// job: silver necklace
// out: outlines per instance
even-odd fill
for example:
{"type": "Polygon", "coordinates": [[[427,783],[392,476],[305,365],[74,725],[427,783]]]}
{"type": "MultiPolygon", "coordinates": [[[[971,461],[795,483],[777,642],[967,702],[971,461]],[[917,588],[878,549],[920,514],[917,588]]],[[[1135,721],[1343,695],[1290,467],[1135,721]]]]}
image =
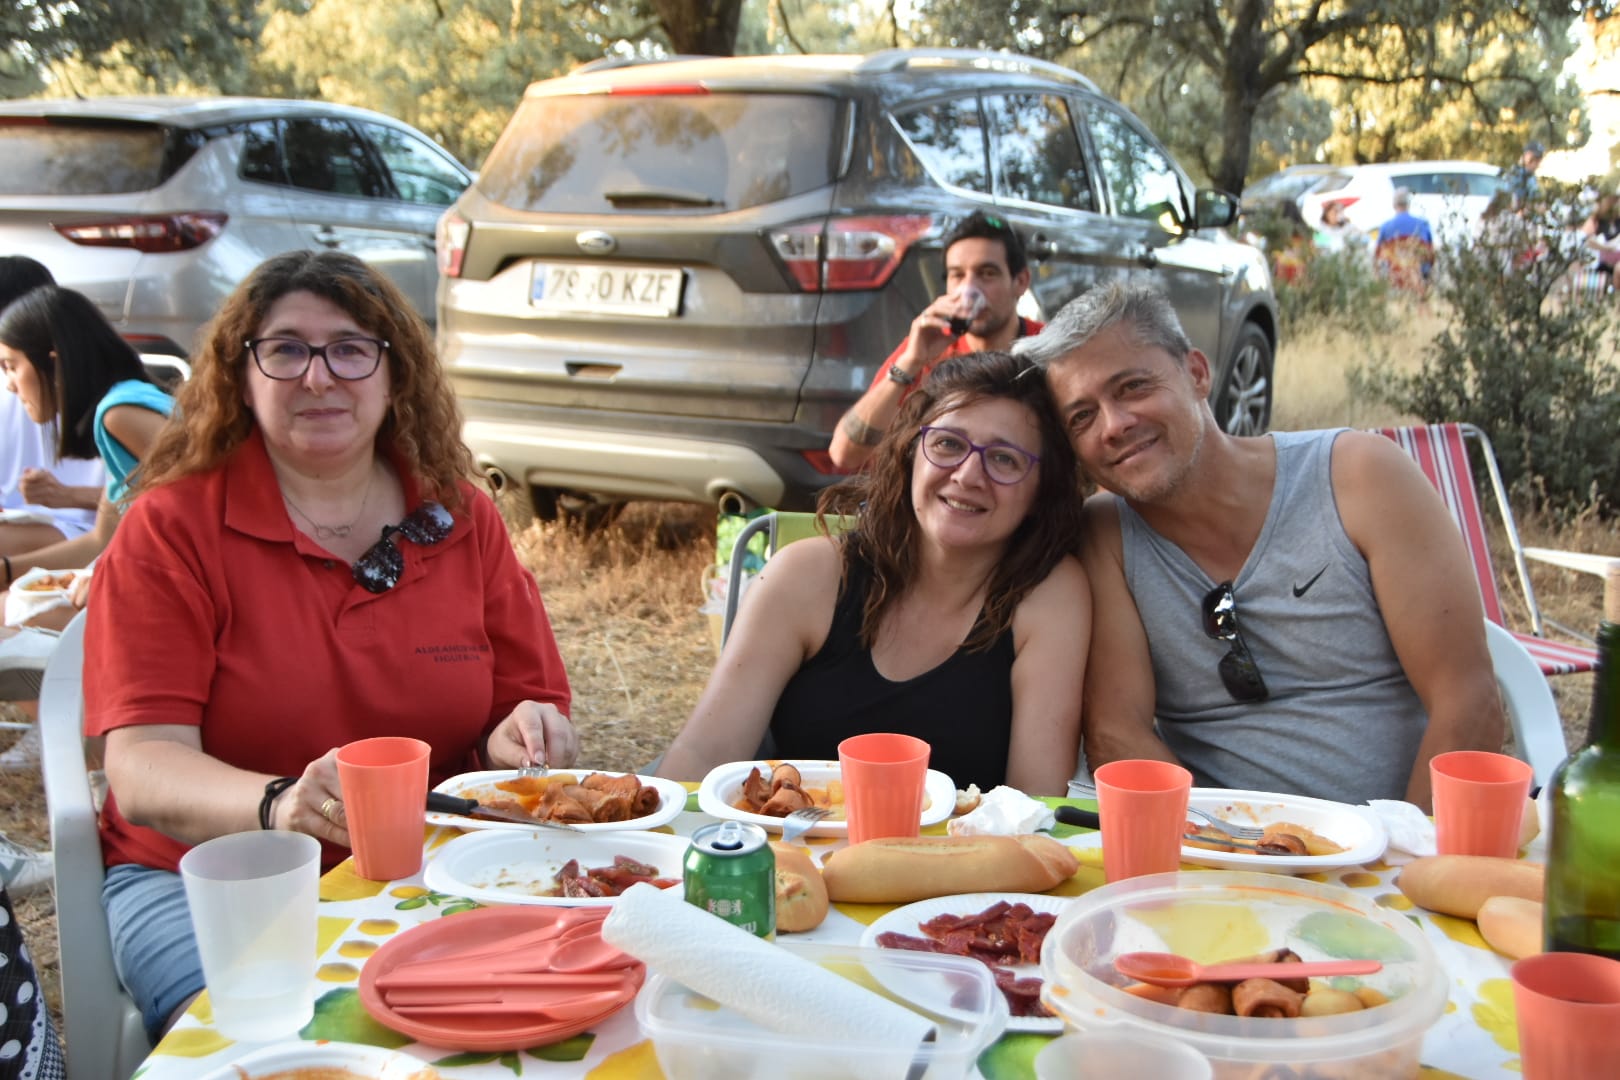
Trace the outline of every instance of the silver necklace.
{"type": "Polygon", "coordinates": [[[375,477],[375,469],[373,469],[367,484],[360,507],[353,519],[349,523],[338,525],[324,525],[317,522],[303,510],[283,491],[282,496],[287,505],[312,526],[316,540],[326,540],[334,538],[347,538],[364,513],[375,477]]]}

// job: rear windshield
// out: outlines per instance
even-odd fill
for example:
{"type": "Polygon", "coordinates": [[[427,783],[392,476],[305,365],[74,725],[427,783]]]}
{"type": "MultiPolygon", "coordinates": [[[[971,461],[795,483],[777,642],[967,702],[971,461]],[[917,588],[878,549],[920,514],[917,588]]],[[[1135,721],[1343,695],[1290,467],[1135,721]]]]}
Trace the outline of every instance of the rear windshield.
{"type": "Polygon", "coordinates": [[[838,101],[826,96],[775,94],[684,94],[632,96],[590,95],[525,98],[486,161],[475,183],[487,197],[516,210],[593,213],[681,210],[714,213],[739,210],[777,201],[826,185],[833,179],[838,101]]]}
{"type": "Polygon", "coordinates": [[[165,134],[161,126],[115,122],[45,121],[33,117],[0,117],[0,193],[11,195],[84,195],[133,193],[156,187],[164,178],[165,134]]]}

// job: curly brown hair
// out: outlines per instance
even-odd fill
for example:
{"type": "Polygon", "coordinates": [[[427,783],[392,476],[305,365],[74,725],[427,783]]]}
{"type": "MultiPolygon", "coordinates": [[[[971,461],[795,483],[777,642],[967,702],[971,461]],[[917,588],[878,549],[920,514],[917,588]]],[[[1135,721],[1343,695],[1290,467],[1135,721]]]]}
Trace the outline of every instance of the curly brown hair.
{"type": "Polygon", "coordinates": [[[431,332],[394,283],[355,256],[337,252],[295,251],[276,256],[259,265],[236,289],[204,330],[202,346],[193,358],[191,375],[176,397],[179,422],[165,430],[141,465],[138,490],[147,490],[220,466],[248,437],[255,419],[243,401],[249,356],[244,343],[255,336],[273,304],[287,294],[304,290],[337,305],[369,332],[388,342],[386,356],[391,383],[389,407],[377,436],[378,447],[391,449],[405,464],[426,496],[455,509],[462,501],[458,482],[477,477],[474,461],[461,436],[462,416],[448,379],[435,352],[431,332]]]}
{"type": "Polygon", "coordinates": [[[945,413],[986,399],[1007,399],[1025,405],[1035,417],[1041,436],[1036,494],[1029,515],[1013,532],[990,580],[983,613],[963,646],[971,651],[989,649],[1010,624],[1018,605],[1066,555],[1077,550],[1080,537],[1081,480],[1073,453],[1043,372],[1033,362],[994,351],[951,357],[933,369],[903,403],[866,469],[824,491],[818,500],[817,520],[825,532],[827,517],[848,517],[859,522],[842,544],[843,576],[847,580],[852,568],[863,563],[871,569],[872,584],[867,593],[860,636],[863,646],[873,646],[882,618],[916,576],[919,544],[916,515],[911,498],[912,467],[919,440],[919,428],[945,413]]]}

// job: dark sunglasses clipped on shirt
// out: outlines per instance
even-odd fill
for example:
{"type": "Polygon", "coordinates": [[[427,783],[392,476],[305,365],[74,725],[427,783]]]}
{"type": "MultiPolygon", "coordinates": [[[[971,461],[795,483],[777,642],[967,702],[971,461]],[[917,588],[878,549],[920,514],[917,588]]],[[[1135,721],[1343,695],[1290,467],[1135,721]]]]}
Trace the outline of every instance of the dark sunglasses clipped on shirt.
{"type": "Polygon", "coordinates": [[[1270,695],[1254,658],[1240,631],[1232,581],[1227,581],[1210,590],[1204,597],[1201,604],[1204,631],[1208,637],[1229,643],[1229,651],[1220,661],[1218,670],[1224,687],[1234,700],[1246,703],[1265,701],[1270,695]]]}
{"type": "Polygon", "coordinates": [[[428,546],[440,543],[451,534],[454,524],[452,514],[437,502],[427,501],[409,514],[397,525],[383,525],[380,539],[353,563],[352,571],[355,581],[369,592],[378,594],[388,591],[397,584],[404,569],[404,558],[394,538],[400,536],[418,545],[428,546]]]}

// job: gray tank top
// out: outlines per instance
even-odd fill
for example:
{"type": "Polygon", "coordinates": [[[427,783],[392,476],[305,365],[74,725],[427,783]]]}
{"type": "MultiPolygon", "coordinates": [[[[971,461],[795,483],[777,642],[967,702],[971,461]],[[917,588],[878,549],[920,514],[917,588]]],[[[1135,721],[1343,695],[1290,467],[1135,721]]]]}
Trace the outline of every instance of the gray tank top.
{"type": "Polygon", "coordinates": [[[1276,479],[1267,519],[1233,586],[1240,629],[1270,692],[1269,700],[1253,704],[1235,702],[1222,684],[1217,668],[1229,645],[1204,634],[1200,602],[1215,583],[1183,550],[1159,534],[1117,496],[1125,574],[1147,633],[1157,691],[1156,714],[1161,738],[1192,772],[1197,785],[1289,793],[1360,803],[1372,798],[1402,798],[1426,723],[1425,713],[1395,654],[1372,589],[1368,565],[1345,532],[1334,501],[1329,468],[1338,430],[1272,434],[1277,460],[1276,479]]]}

